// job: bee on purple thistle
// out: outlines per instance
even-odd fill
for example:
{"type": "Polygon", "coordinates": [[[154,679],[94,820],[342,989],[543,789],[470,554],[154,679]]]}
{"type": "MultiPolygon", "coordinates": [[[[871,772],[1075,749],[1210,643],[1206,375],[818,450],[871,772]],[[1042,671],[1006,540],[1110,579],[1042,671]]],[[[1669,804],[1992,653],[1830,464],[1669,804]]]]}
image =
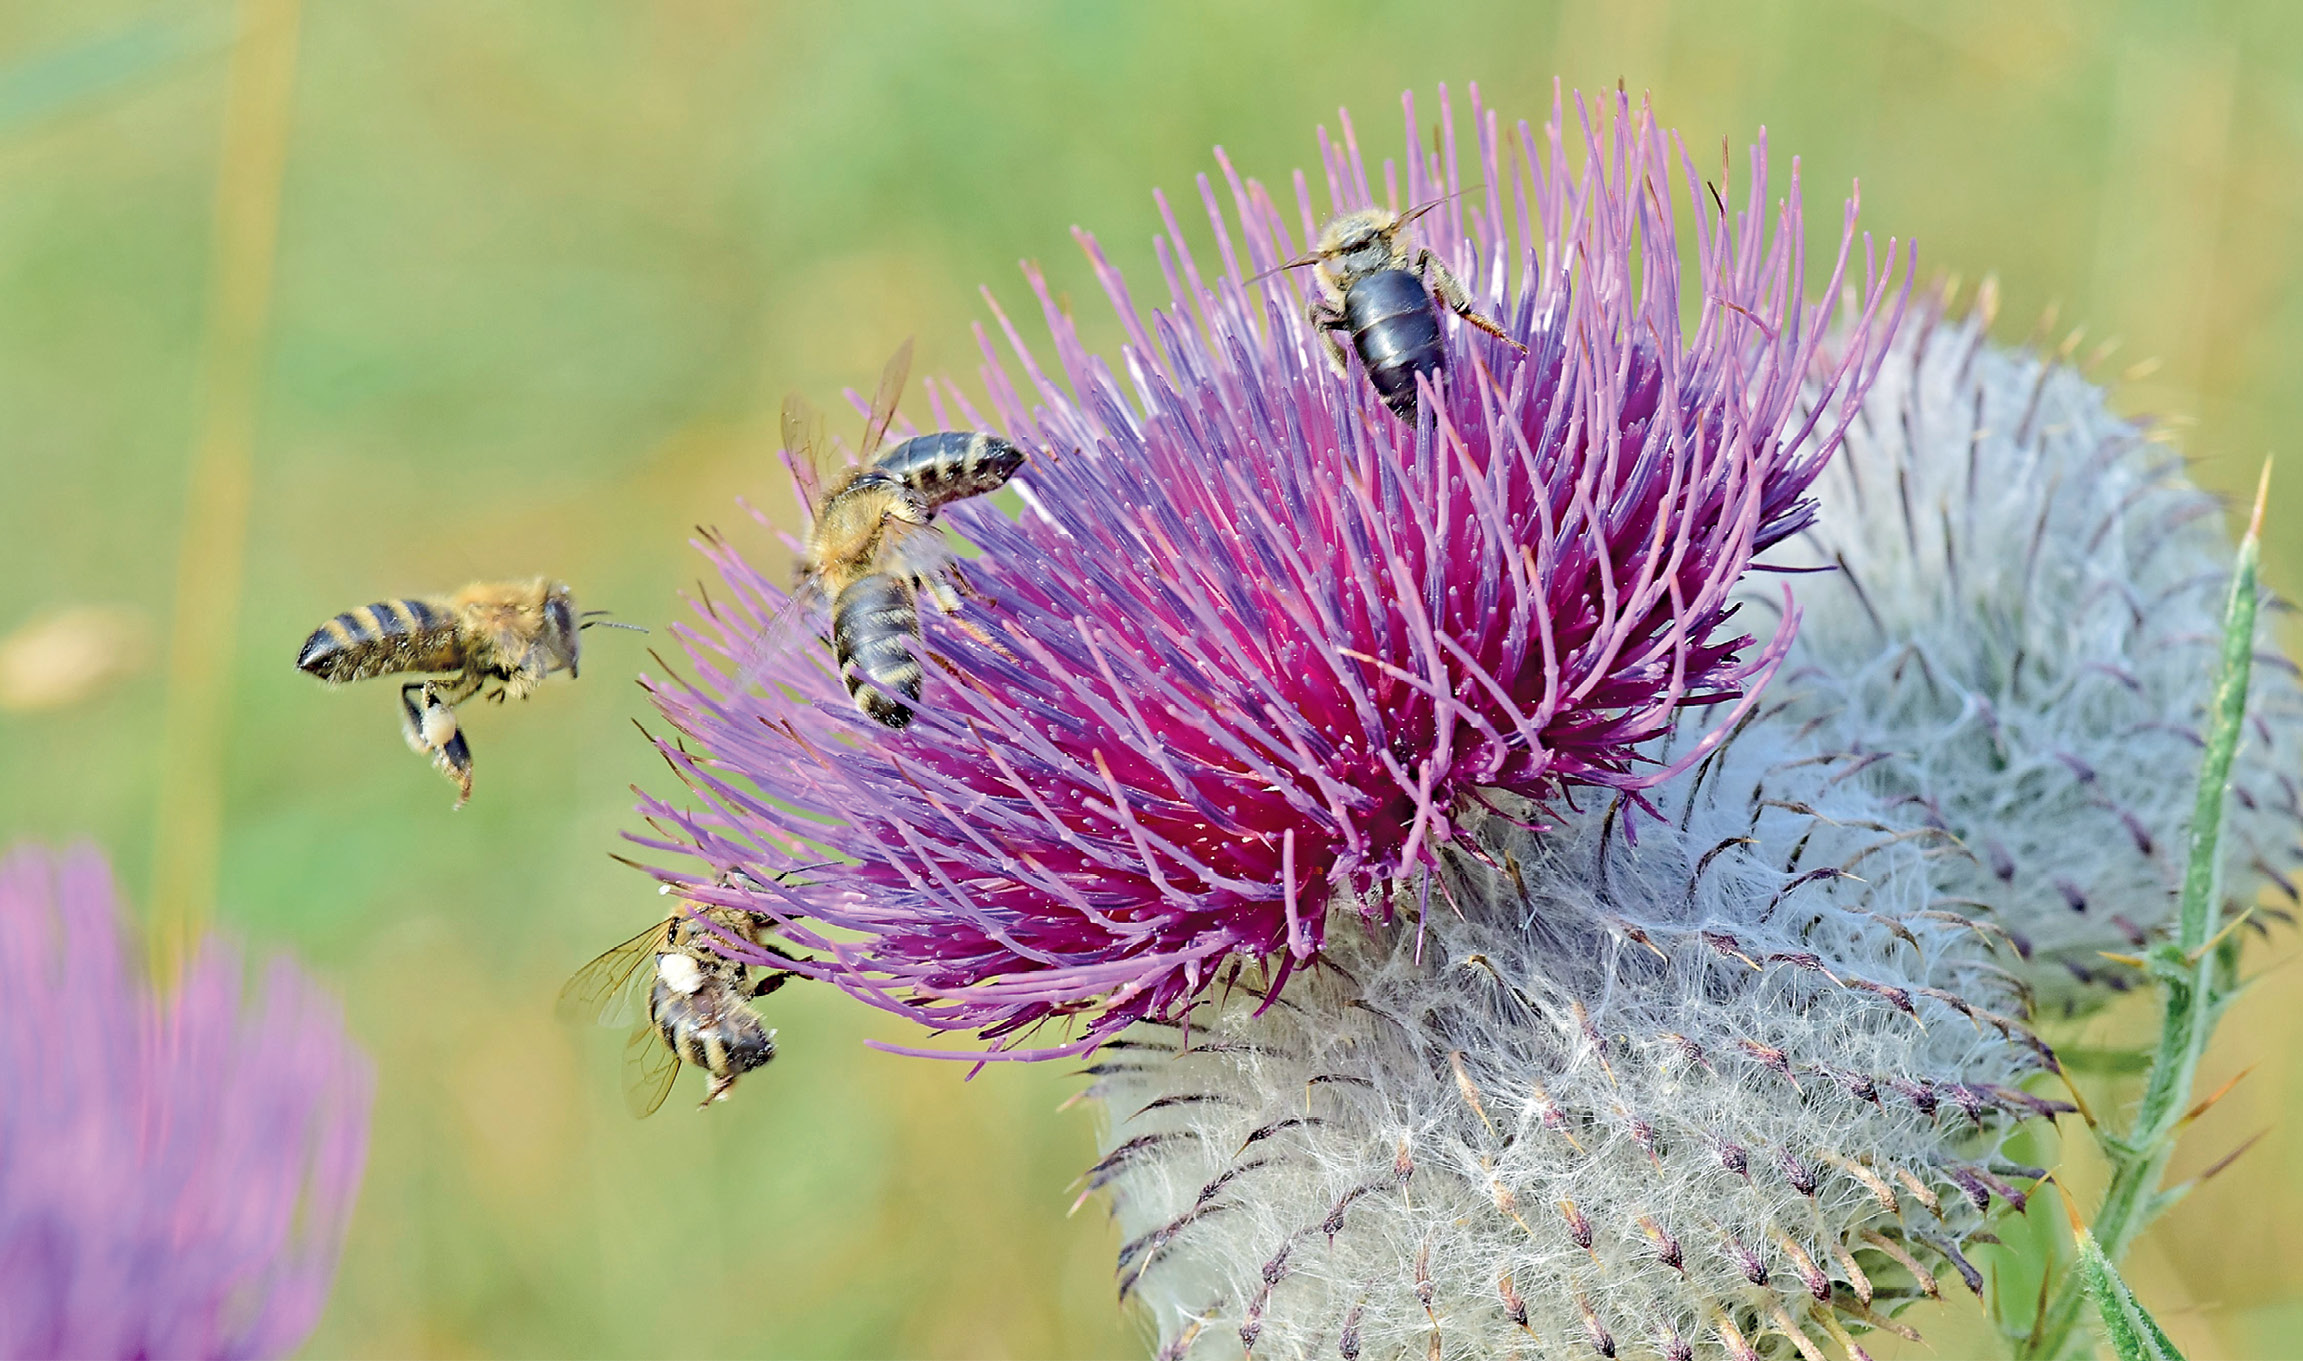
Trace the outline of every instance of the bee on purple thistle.
{"type": "Polygon", "coordinates": [[[261,1358],[293,1353],[315,1325],[332,1281],[365,1160],[372,1078],[369,1062],[346,1036],[338,1007],[283,956],[266,967],[259,1002],[246,1006],[241,960],[211,937],[172,988],[156,991],[135,975],[109,870],[92,850],[57,855],[25,846],[0,861],[0,1101],[0,1357],[261,1358]]]}
{"type": "Polygon", "coordinates": [[[1473,90],[1474,166],[1465,174],[1444,90],[1437,151],[1381,166],[1386,199],[1438,203],[1411,228],[1503,340],[1440,313],[1445,357],[1408,425],[1364,376],[1331,372],[1327,340],[1306,321],[1307,283],[1277,270],[1331,218],[1378,202],[1347,116],[1340,146],[1322,137],[1325,205],[1299,173],[1293,215],[1219,156],[1231,202],[1201,180],[1221,273],[1205,275],[1164,197],[1167,307],[1142,312],[1091,236],[1079,238],[1127,334],[1117,368],[1086,352],[1037,269],[1025,269],[1055,340],[1052,373],[995,303],[1007,357],[982,332],[989,414],[949,387],[931,393],[936,424],[994,431],[1043,455],[1016,478],[1021,516],[970,503],[940,517],[975,546],[964,618],[925,622],[926,682],[912,726],[895,734],[859,719],[824,654],[805,645],[757,655],[788,597],[716,535],[703,545],[726,582],[682,636],[695,674],[648,681],[677,738],[658,745],[696,800],[645,799],[652,847],[702,863],[659,873],[699,901],[758,913],[816,961],[802,971],[938,1031],[976,1031],[997,1058],[1085,1052],[1140,1018],[1169,1016],[1246,961],[1269,968],[1271,996],[1322,949],[1333,904],[1386,917],[1399,883],[1428,893],[1439,858],[1499,790],[1547,811],[1572,807],[1579,788],[1639,796],[1707,751],[1783,655],[1793,621],[1757,640],[1736,624],[1730,593],[1757,556],[1808,522],[1805,493],[1861,401],[1899,316],[1909,270],[1857,243],[1852,200],[1819,304],[1800,293],[1806,259],[1796,164],[1788,197],[1769,203],[1764,145],[1753,150],[1746,192],[1708,183],[1646,108],[1618,94],[1573,135],[1557,98],[1548,125],[1509,136],[1473,90]],[[1712,736],[1659,763],[1651,745],[1689,710],[1713,710],[1712,736]],[[1067,1041],[1027,1048],[1021,1033],[1052,1017],[1083,1017],[1067,1041]],[[1695,321],[1682,325],[1681,245],[1693,246],[1695,321]],[[1846,285],[1851,316],[1827,353],[1823,317],[1846,285]],[[779,871],[829,861],[837,868],[785,879],[779,871]]]}

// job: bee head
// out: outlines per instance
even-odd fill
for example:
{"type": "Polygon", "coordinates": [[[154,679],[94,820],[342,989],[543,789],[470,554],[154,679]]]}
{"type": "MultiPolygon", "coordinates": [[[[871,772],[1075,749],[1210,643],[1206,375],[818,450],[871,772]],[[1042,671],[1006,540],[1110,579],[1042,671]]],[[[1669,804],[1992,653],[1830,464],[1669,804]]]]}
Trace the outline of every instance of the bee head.
{"type": "Polygon", "coordinates": [[[549,662],[548,669],[566,669],[572,678],[578,673],[580,627],[569,590],[564,583],[552,582],[544,594],[542,605],[544,620],[541,642],[549,662]]]}
{"type": "Polygon", "coordinates": [[[1394,253],[1394,237],[1401,223],[1389,213],[1373,209],[1342,216],[1332,221],[1323,232],[1315,253],[1327,274],[1341,281],[1353,280],[1389,267],[1394,253]]]}

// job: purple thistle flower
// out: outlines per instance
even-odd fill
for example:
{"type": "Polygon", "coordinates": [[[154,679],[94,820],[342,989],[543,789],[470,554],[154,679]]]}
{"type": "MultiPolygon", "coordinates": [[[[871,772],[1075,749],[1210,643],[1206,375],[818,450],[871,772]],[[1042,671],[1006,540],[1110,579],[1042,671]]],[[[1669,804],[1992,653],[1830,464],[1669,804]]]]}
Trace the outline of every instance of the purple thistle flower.
{"type": "MultiPolygon", "coordinates": [[[[1303,315],[1310,281],[1285,267],[1323,216],[1299,173],[1294,218],[1218,153],[1236,218],[1201,178],[1222,274],[1207,278],[1163,197],[1168,307],[1143,314],[1091,236],[1078,234],[1127,335],[1119,372],[1086,351],[1037,270],[1025,267],[1055,340],[1052,375],[993,304],[1022,383],[980,329],[993,417],[946,388],[934,411],[1040,451],[1017,479],[1024,515],[964,503],[947,517],[982,553],[957,616],[927,622],[928,686],[917,722],[894,736],[857,715],[821,649],[764,643],[788,597],[718,539],[703,545],[730,589],[684,637],[698,680],[649,684],[685,744],[658,745],[706,806],[641,805],[663,834],[642,843],[698,857],[709,874],[662,872],[695,898],[772,915],[789,941],[822,957],[803,971],[938,1030],[978,1030],[1002,1057],[1080,1053],[1139,1017],[1172,1015],[1233,957],[1278,961],[1275,989],[1322,945],[1331,901],[1387,913],[1379,888],[1425,872],[1489,788],[1556,806],[1577,785],[1636,793],[1670,773],[1639,751],[1687,710],[1748,697],[1783,654],[1791,621],[1763,647],[1733,626],[1730,591],[1757,554],[1807,523],[1804,495],[1870,383],[1903,303],[1868,242],[1846,340],[1824,351],[1822,306],[1800,300],[1805,258],[1797,172],[1769,230],[1764,145],[1754,150],[1741,210],[1627,97],[1582,124],[1583,171],[1572,170],[1559,102],[1541,138],[1523,122],[1509,141],[1473,89],[1477,163],[1465,178],[1443,89],[1438,153],[1383,166],[1383,194],[1396,206],[1444,200],[1413,229],[1526,352],[1446,320],[1448,369],[1413,426],[1392,416],[1359,370],[1335,377],[1303,315]],[[1057,1048],[1017,1049],[1011,1036],[1050,1016],[1093,1011],[1083,1035],[1057,1048]],[[1693,249],[1697,299],[1682,299],[1681,249],[1693,249]],[[777,872],[827,860],[840,867],[778,881],[777,872]]],[[[1376,201],[1347,115],[1341,147],[1321,138],[1328,214],[1376,201]]],[[[1856,240],[1851,200],[1824,299],[1838,299],[1856,240]]]]}
{"type": "Polygon", "coordinates": [[[27,846],[0,862],[0,1136],[0,1357],[274,1357],[292,1352],[313,1328],[325,1300],[364,1164],[372,1077],[368,1061],[346,1038],[337,1006],[282,956],[267,967],[261,1001],[244,1012],[241,962],[210,938],[173,991],[158,997],[135,976],[122,939],[118,898],[102,857],[87,849],[59,856],[27,846]]]}

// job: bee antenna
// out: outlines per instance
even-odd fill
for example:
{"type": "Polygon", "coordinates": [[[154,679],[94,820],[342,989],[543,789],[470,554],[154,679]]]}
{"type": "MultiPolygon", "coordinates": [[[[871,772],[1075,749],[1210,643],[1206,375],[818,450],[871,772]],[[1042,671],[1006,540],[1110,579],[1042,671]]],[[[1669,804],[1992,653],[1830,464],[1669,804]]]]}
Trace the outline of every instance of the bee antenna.
{"type": "Polygon", "coordinates": [[[1285,272],[1319,263],[1320,256],[1316,253],[1307,253],[1251,276],[1243,282],[1247,284],[1252,284],[1285,272]]]}
{"type": "Polygon", "coordinates": [[[821,870],[837,868],[843,862],[835,861],[825,861],[789,867],[776,873],[779,879],[788,878],[792,876],[821,870]]]}
{"type": "Polygon", "coordinates": [[[649,630],[642,626],[603,618],[585,618],[579,625],[579,630],[586,630],[595,626],[602,626],[647,634],[649,630]]]}
{"type": "Polygon", "coordinates": [[[1435,198],[1410,209],[1398,219],[1398,227],[1404,227],[1424,215],[1450,201],[1472,191],[1476,186],[1467,186],[1454,192],[1435,198]]]}

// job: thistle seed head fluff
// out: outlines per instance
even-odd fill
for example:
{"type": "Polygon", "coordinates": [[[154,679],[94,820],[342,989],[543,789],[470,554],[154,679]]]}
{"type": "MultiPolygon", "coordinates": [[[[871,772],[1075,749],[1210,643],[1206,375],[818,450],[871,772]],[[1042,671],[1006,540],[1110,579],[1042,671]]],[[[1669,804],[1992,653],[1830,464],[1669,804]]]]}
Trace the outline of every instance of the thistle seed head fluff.
{"type": "Polygon", "coordinates": [[[1025,270],[1054,339],[1052,366],[997,312],[1006,352],[984,337],[986,413],[946,387],[933,394],[938,424],[994,430],[1035,452],[1018,478],[1021,518],[971,501],[945,518],[980,550],[956,616],[927,612],[928,685],[917,722],[892,734],[857,714],[820,647],[762,643],[787,596],[718,537],[703,545],[724,579],[683,638],[694,675],[649,682],[678,737],[658,744],[693,797],[643,802],[657,848],[701,863],[661,871],[695,898],[771,915],[813,975],[936,1030],[975,1032],[1006,1058],[1082,1052],[1141,1018],[1175,1015],[1235,958],[1272,962],[1275,989],[1328,943],[1331,902],[1385,916],[1394,883],[1423,880],[1476,821],[1485,790],[1551,807],[1576,787],[1634,794],[1668,775],[1651,744],[1692,709],[1718,729],[1774,665],[1791,627],[1755,641],[1729,603],[1753,556],[1807,523],[1805,493],[1867,385],[1903,303],[1895,252],[1856,238],[1850,201],[1822,299],[1852,298],[1849,340],[1823,355],[1823,304],[1801,298],[1807,263],[1795,161],[1788,197],[1771,200],[1763,145],[1741,181],[1716,184],[1628,98],[1510,134],[1474,92],[1468,174],[1443,91],[1437,150],[1427,153],[1412,98],[1405,161],[1369,166],[1347,120],[1287,209],[1219,156],[1225,186],[1200,181],[1215,257],[1204,266],[1163,197],[1166,306],[1142,311],[1092,238],[1079,237],[1126,335],[1116,366],[1088,353],[1036,269],[1025,270]],[[1432,249],[1526,353],[1445,317],[1448,372],[1413,427],[1391,416],[1360,371],[1334,376],[1303,314],[1310,282],[1283,268],[1330,214],[1376,203],[1433,203],[1402,244],[1432,249]],[[1055,1016],[1074,1018],[1068,1039],[1025,1048],[1021,1032],[1055,1016]],[[778,880],[779,871],[830,861],[839,868],[778,880]]]}
{"type": "Polygon", "coordinates": [[[1946,837],[1888,809],[1779,719],[1752,724],[1698,770],[1648,792],[1666,819],[1623,837],[1624,795],[1599,794],[1537,833],[1496,814],[1475,820],[1444,858],[1423,917],[1332,937],[1321,961],[1276,1000],[1250,984],[1210,994],[1182,1026],[1146,1022],[1096,1055],[1091,1092],[1110,1115],[1104,1154],[1082,1191],[1107,1197],[1120,1226],[1119,1286],[1144,1302],[1165,1356],[1389,1356],[1750,1356],[1792,1342],[1812,1356],[1938,1289],[1981,1288],[1971,1253],[1990,1209],[2023,1202],[2040,1171],[2001,1162],[1997,1148],[2018,1122],[2059,1108],[2021,1088],[2052,1059],[2019,1020],[2024,1003],[1987,928],[1935,908],[1938,870],[1957,854],[1946,837]]]}
{"type": "MultiPolygon", "coordinates": [[[[1803,624],[1773,695],[1793,698],[1827,749],[1870,762],[1859,778],[1906,815],[1954,833],[1969,853],[1943,870],[1944,893],[2007,930],[2032,959],[2031,975],[2045,1001],[2081,1008],[2140,977],[2101,952],[2132,953],[2162,932],[2175,913],[2233,555],[2219,503],[2187,480],[2183,458],[2145,422],[2116,416],[2103,392],[2064,359],[1990,345],[1984,316],[1950,317],[1932,300],[1896,344],[1839,456],[1815,485],[1821,511],[1786,553],[1839,568],[1793,579],[1803,624]]],[[[2303,691],[2270,638],[2266,610],[2223,834],[2224,890],[2237,912],[2271,890],[2292,902],[2303,834],[2303,691]]]]}

